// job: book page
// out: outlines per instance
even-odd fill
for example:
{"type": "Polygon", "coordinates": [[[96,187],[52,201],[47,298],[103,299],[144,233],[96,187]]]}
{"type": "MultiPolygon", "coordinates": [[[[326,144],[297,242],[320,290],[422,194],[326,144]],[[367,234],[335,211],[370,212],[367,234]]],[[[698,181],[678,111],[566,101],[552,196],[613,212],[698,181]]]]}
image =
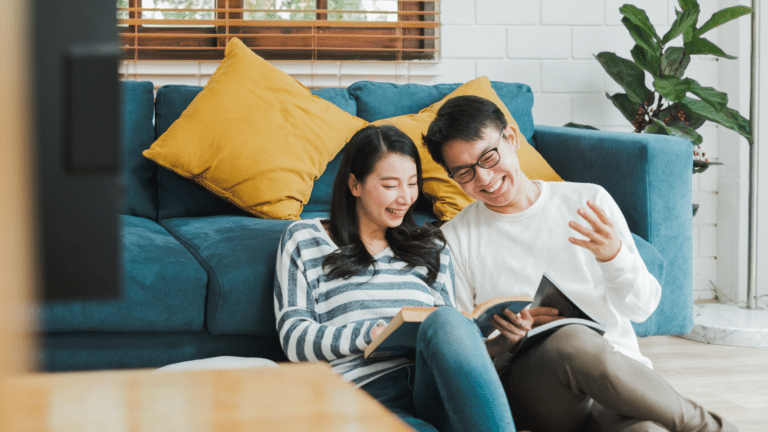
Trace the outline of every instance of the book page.
{"type": "Polygon", "coordinates": [[[561,315],[567,318],[580,318],[588,320],[596,321],[585,313],[552,282],[546,275],[544,275],[532,303],[531,307],[552,307],[557,309],[561,315]]]}
{"type": "Polygon", "coordinates": [[[539,286],[530,307],[552,307],[558,309],[559,313],[563,318],[534,328],[527,333],[520,342],[517,349],[513,355],[513,359],[523,354],[534,345],[562,326],[573,324],[583,325],[593,329],[601,335],[605,333],[606,329],[602,324],[588,315],[581,309],[562,291],[545,275],[543,275],[539,286]]]}
{"type": "Polygon", "coordinates": [[[406,306],[401,309],[396,316],[392,318],[385,329],[369,344],[364,353],[365,358],[374,357],[400,356],[415,346],[417,332],[420,325],[429,314],[438,308],[434,307],[418,307],[414,306],[410,307],[406,306]]]}

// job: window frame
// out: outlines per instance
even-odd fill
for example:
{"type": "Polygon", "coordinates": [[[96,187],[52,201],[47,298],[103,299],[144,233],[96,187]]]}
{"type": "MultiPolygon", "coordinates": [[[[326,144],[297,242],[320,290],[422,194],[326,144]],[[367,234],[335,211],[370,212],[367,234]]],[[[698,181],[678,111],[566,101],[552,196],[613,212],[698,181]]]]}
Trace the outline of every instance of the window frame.
{"type": "Polygon", "coordinates": [[[371,60],[386,61],[439,60],[439,0],[398,0],[398,22],[327,21],[328,9],[328,0],[316,0],[316,20],[291,21],[287,20],[243,20],[244,0],[216,0],[216,18],[213,25],[179,25],[179,20],[160,27],[151,27],[151,20],[141,19],[142,0],[129,0],[128,19],[117,19],[124,60],[219,60],[223,58],[224,49],[231,38],[238,37],[252,50],[267,60],[371,60]]]}

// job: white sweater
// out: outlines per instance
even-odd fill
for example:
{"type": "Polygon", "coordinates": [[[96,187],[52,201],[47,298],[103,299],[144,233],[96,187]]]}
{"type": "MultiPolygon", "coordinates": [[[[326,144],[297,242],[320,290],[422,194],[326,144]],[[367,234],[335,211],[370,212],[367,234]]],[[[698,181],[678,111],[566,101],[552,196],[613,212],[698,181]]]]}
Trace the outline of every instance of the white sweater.
{"type": "Polygon", "coordinates": [[[541,195],[530,208],[516,214],[503,214],[492,211],[480,202],[474,202],[442,227],[451,250],[454,262],[457,306],[460,310],[469,312],[478,304],[493,298],[506,295],[527,295],[533,297],[543,274],[547,274],[590,315],[606,326],[605,337],[618,351],[652,368],[651,361],[640,353],[635,333],[630,321],[641,322],[648,318],[658,305],[662,289],[657,281],[648,271],[638,252],[625,220],[616,203],[602,187],[593,184],[535,181],[541,188],[541,195]],[[590,251],[569,242],[568,237],[583,237],[567,225],[572,220],[588,228],[590,224],[576,213],[581,206],[590,211],[586,200],[592,200],[605,211],[612,222],[622,242],[619,254],[610,262],[600,263],[590,251]]]}

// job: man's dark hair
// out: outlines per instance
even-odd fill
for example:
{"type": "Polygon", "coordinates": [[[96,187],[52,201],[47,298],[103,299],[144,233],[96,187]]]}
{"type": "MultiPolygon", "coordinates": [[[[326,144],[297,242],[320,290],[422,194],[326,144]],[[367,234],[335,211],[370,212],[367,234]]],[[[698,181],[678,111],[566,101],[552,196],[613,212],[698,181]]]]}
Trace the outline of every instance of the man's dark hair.
{"type": "Polygon", "coordinates": [[[442,152],[442,148],[445,144],[454,140],[475,141],[482,138],[484,129],[490,127],[500,130],[507,126],[505,115],[497,105],[489,100],[478,96],[467,95],[452,98],[445,102],[437,112],[436,117],[430,125],[426,134],[422,136],[424,142],[433,160],[445,168],[445,163],[442,152]]]}

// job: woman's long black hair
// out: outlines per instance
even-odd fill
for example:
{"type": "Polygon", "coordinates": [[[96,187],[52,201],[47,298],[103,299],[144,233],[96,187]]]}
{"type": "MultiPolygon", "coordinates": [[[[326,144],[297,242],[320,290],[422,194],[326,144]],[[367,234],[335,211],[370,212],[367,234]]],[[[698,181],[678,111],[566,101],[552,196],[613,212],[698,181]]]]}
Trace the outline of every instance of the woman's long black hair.
{"type": "MultiPolygon", "coordinates": [[[[355,178],[362,183],[374,169],[376,163],[386,154],[398,154],[411,158],[416,164],[419,190],[422,186],[422,174],[421,163],[417,148],[411,139],[402,131],[392,125],[367,126],[356,133],[346,145],[339,170],[335,179],[332,199],[329,230],[331,236],[339,249],[325,258],[324,266],[330,279],[347,278],[365,271],[376,263],[363,243],[360,233],[356,199],[352,194],[349,185],[350,174],[354,174],[355,178]]],[[[402,223],[397,227],[386,229],[385,237],[395,256],[407,263],[408,267],[424,266],[428,269],[427,281],[430,286],[436,279],[440,269],[440,254],[445,245],[445,240],[441,231],[430,224],[419,226],[413,217],[413,204],[404,215],[402,223]]]]}

